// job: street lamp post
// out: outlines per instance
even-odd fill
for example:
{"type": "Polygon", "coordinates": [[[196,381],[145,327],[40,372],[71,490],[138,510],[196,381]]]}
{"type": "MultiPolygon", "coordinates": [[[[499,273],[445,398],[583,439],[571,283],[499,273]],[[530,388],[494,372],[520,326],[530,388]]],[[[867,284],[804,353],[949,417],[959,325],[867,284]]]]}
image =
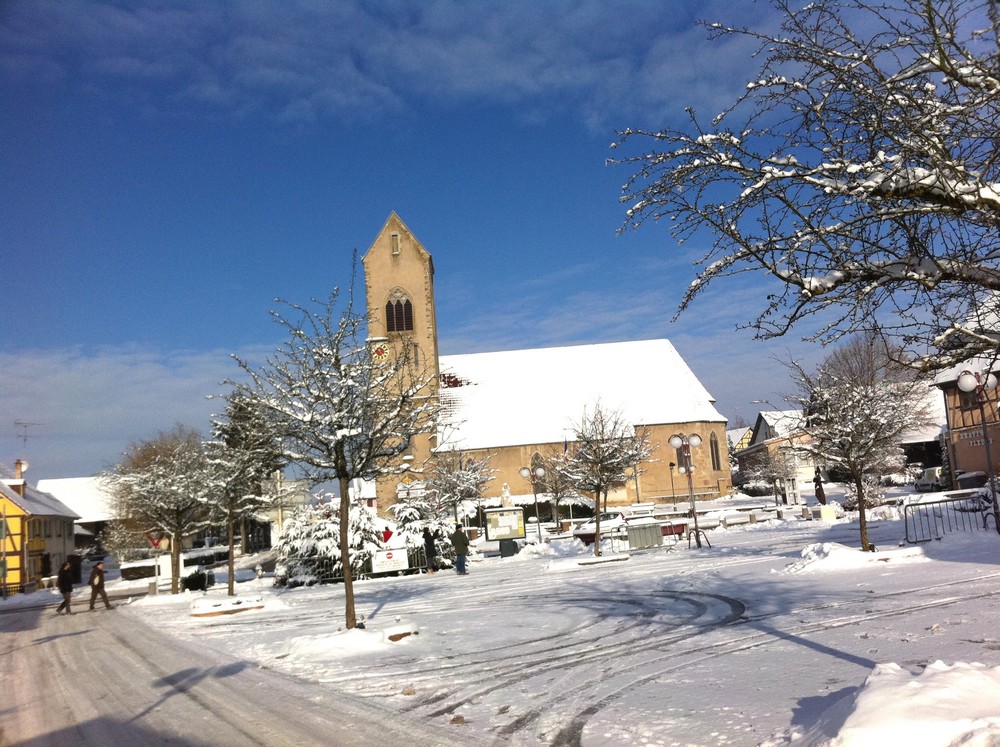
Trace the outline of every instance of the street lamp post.
{"type": "Polygon", "coordinates": [[[980,415],[983,440],[987,469],[987,476],[991,491],[995,528],[1000,534],[1000,505],[998,505],[994,470],[985,410],[987,399],[986,392],[995,389],[997,385],[997,378],[988,370],[982,374],[965,370],[958,376],[957,385],[960,390],[967,393],[975,393],[980,415]]]}
{"type": "Polygon", "coordinates": [[[674,478],[673,473],[676,466],[675,462],[671,461],[669,464],[669,473],[671,488],[671,499],[674,504],[676,501],[676,496],[674,484],[674,478]]]}
{"type": "Polygon", "coordinates": [[[698,548],[702,548],[701,533],[698,523],[693,486],[693,473],[694,469],[691,459],[691,447],[697,447],[701,445],[703,439],[695,433],[687,436],[680,434],[672,436],[669,440],[670,446],[678,451],[681,461],[678,467],[678,472],[687,476],[692,519],[694,526],[694,534],[696,542],[698,548]]]}
{"type": "Polygon", "coordinates": [[[539,543],[543,542],[542,541],[538,501],[538,491],[537,493],[538,482],[544,479],[546,472],[544,468],[539,466],[533,469],[526,467],[520,468],[519,473],[521,477],[530,481],[534,498],[536,524],[539,543]]]}

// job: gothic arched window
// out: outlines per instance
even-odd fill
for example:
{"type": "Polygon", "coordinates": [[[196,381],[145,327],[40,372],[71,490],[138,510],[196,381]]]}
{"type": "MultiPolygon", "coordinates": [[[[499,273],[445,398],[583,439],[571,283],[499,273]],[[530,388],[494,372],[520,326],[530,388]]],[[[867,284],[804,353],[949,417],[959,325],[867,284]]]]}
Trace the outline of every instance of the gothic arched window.
{"type": "Polygon", "coordinates": [[[719,445],[719,441],[715,433],[712,433],[710,437],[710,448],[712,468],[715,472],[721,470],[721,461],[719,445]]]}
{"type": "Polygon", "coordinates": [[[413,331],[413,310],[411,301],[401,291],[397,290],[390,297],[385,306],[386,324],[387,332],[413,331]]]}

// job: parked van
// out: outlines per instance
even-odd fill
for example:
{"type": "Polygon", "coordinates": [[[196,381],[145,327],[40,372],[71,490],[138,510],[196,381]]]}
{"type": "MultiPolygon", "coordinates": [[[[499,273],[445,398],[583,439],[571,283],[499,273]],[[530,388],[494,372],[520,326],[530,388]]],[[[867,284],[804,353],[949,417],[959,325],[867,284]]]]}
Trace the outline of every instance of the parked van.
{"type": "Polygon", "coordinates": [[[919,492],[932,492],[941,490],[941,479],[942,467],[934,467],[923,470],[922,472],[914,482],[915,489],[919,492]]]}

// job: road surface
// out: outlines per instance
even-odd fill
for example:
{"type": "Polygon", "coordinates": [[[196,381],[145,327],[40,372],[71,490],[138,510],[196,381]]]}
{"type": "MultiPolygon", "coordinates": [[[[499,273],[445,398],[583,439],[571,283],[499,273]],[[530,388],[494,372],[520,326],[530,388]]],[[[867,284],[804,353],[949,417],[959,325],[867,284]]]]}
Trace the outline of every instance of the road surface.
{"type": "Polygon", "coordinates": [[[370,745],[405,744],[448,745],[449,737],[404,716],[387,713],[359,699],[339,695],[245,661],[230,659],[164,636],[126,611],[99,609],[91,613],[78,599],[73,616],[55,615],[55,604],[36,608],[16,607],[0,613],[0,688],[0,747],[31,745],[286,745],[370,745]]]}

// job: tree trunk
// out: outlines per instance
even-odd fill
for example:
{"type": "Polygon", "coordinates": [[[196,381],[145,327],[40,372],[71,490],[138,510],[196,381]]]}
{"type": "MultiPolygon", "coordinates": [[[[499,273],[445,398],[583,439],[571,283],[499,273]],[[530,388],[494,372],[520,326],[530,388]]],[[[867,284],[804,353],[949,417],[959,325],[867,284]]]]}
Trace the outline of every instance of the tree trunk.
{"type": "Polygon", "coordinates": [[[600,545],[601,538],[600,533],[600,521],[602,513],[601,508],[601,491],[599,488],[595,493],[595,507],[596,511],[595,516],[595,526],[594,549],[595,558],[601,556],[600,545]]]}
{"type": "Polygon", "coordinates": [[[171,594],[175,595],[179,593],[180,575],[181,562],[180,561],[180,535],[170,534],[171,570],[171,594]]]}
{"type": "Polygon", "coordinates": [[[235,556],[234,547],[234,519],[232,509],[228,511],[228,519],[227,523],[228,527],[228,596],[235,596],[234,585],[235,556]]]}
{"type": "Polygon", "coordinates": [[[350,564],[349,519],[350,500],[348,489],[348,480],[344,477],[339,477],[340,495],[339,540],[342,565],[345,600],[345,625],[348,630],[356,627],[356,621],[355,602],[353,590],[352,572],[350,564]]]}
{"type": "Polygon", "coordinates": [[[858,506],[861,547],[863,551],[871,551],[874,549],[869,542],[866,511],[866,501],[867,497],[863,491],[863,479],[859,476],[855,476],[855,487],[858,497],[858,506]]]}

